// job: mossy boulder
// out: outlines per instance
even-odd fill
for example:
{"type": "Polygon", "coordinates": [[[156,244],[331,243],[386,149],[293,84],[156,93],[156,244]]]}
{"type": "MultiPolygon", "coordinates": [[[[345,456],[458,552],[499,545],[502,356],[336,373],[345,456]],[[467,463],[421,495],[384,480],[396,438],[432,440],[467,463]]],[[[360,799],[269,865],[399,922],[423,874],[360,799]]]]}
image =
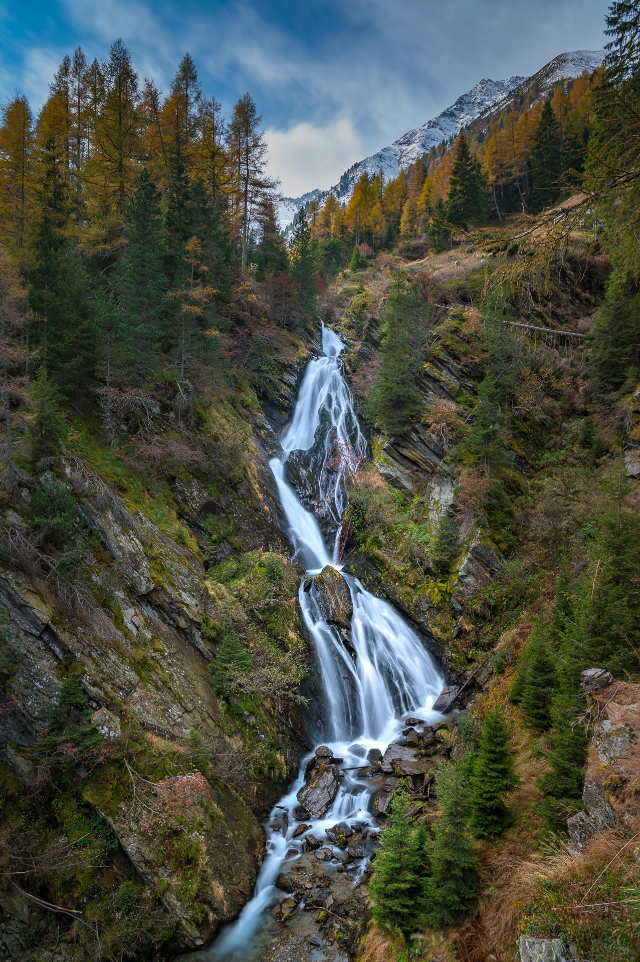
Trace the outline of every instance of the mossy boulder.
{"type": "Polygon", "coordinates": [[[353,608],[351,596],[347,583],[335,568],[327,565],[315,579],[315,588],[327,621],[343,628],[350,628],[353,612],[353,608]]]}

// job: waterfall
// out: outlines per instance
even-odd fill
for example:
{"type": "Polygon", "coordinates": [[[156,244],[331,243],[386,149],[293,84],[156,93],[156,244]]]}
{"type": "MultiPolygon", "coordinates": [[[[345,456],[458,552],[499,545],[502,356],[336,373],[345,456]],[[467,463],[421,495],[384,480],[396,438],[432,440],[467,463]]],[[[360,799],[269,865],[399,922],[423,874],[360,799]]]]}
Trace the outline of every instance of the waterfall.
{"type": "MultiPolygon", "coordinates": [[[[370,810],[372,785],[358,776],[357,768],[370,748],[384,749],[399,736],[405,718],[412,713],[437,720],[431,708],[444,683],[421,640],[391,605],[369,593],[355,577],[345,574],[353,605],[350,652],[338,630],[326,622],[314,591],[299,590],[299,599],[304,621],[314,642],[325,701],[325,730],[317,735],[343,760],[344,778],[331,808],[321,820],[305,819],[313,836],[323,838],[327,829],[343,821],[379,830],[370,810]]],[[[360,429],[340,358],[345,346],[337,334],[322,324],[322,345],[324,356],[308,362],[292,421],[282,441],[282,457],[270,461],[295,554],[312,576],[336,561],[336,545],[329,553],[314,515],[304,508],[286,475],[286,461],[293,452],[305,452],[321,496],[337,527],[347,502],[346,478],[366,451],[366,442],[360,429]]],[[[312,752],[303,759],[297,781],[272,812],[267,827],[267,851],[252,898],[236,922],[226,927],[203,955],[208,961],[231,960],[245,962],[253,956],[252,943],[265,918],[265,909],[275,901],[277,893],[274,883],[286,860],[298,858],[303,849],[304,835],[295,838],[297,793],[304,783],[305,764],[314,756],[312,752]]]]}

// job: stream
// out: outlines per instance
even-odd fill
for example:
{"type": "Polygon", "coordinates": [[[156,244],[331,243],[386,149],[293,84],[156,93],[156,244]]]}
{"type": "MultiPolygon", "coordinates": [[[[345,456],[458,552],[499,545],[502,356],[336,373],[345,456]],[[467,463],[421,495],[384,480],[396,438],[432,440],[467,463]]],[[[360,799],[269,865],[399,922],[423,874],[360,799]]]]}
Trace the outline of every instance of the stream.
{"type": "Polygon", "coordinates": [[[302,817],[297,794],[305,783],[305,771],[316,750],[304,756],[296,782],[273,810],[266,826],[267,850],[252,897],[237,920],[224,928],[212,944],[198,955],[205,962],[248,962],[278,937],[278,925],[268,910],[286,896],[274,884],[280,873],[289,871],[305,856],[307,836],[322,841],[325,863],[321,871],[345,872],[338,848],[327,832],[339,824],[366,840],[366,851],[349,865],[349,874],[340,878],[343,889],[354,888],[360,881],[380,827],[372,811],[373,793],[380,788],[380,779],[358,777],[372,748],[384,753],[390,743],[402,741],[401,731],[412,714],[432,724],[442,718],[431,709],[445,683],[423,642],[391,605],[365,590],[356,577],[341,573],[348,587],[353,607],[351,632],[342,632],[326,621],[318,594],[308,580],[330,564],[340,573],[339,552],[342,513],[348,504],[346,478],[367,454],[367,444],[359,426],[340,357],[345,345],[335,332],[322,325],[322,355],[308,363],[291,424],[281,440],[282,455],[270,461],[295,557],[307,570],[298,594],[303,617],[314,644],[324,702],[319,730],[313,734],[316,746],[326,746],[338,760],[342,778],[335,798],[321,818],[302,817]],[[328,547],[317,517],[300,503],[303,496],[310,504],[309,491],[313,488],[325,530],[335,532],[328,547]],[[289,459],[295,460],[295,470],[287,468],[289,459]],[[298,492],[291,478],[298,477],[298,492]]]}

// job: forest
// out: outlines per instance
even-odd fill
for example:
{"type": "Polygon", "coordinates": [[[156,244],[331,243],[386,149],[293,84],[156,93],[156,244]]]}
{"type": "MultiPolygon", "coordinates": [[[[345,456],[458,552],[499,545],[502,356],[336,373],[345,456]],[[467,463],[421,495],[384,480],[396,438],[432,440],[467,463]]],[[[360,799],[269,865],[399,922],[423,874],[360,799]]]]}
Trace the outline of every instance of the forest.
{"type": "MultiPolygon", "coordinates": [[[[274,940],[255,959],[306,959],[315,946],[348,962],[632,962],[637,959],[640,910],[637,699],[640,695],[640,248],[640,3],[615,0],[606,15],[607,57],[594,74],[523,89],[390,180],[364,174],[344,206],[333,196],[300,209],[288,233],[277,222],[279,183],[267,174],[267,144],[258,105],[247,92],[224,118],[220,102],[202,89],[195,62],[185,53],[167,93],[138,73],[127,46],[116,39],[104,61],[88,62],[81,48],[62,61],[37,116],[21,93],[3,105],[0,132],[0,320],[3,429],[0,505],[0,726],[0,957],[21,961],[162,960],[204,947],[249,901],[265,851],[264,827],[295,779],[322,699],[300,592],[320,592],[345,638],[353,612],[325,569],[311,582],[291,548],[270,464],[291,418],[306,366],[319,357],[323,324],[342,338],[341,360],[366,448],[318,433],[345,499],[336,543],[340,568],[390,604],[433,645],[457,710],[420,731],[414,718],[404,732],[419,770],[389,767],[375,796],[381,835],[334,834],[335,875],[306,842],[309,876],[277,875],[274,940]]],[[[294,454],[288,471],[305,506],[330,530],[315,471],[294,454]]],[[[328,768],[319,753],[302,774],[328,768]]]]}

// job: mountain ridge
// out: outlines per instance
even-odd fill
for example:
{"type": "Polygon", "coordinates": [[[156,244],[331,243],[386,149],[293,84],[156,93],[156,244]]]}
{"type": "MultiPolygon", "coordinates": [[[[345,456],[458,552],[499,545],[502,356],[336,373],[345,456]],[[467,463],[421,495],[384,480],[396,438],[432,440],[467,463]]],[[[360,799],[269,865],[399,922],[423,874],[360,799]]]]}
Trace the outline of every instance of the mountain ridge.
{"type": "Polygon", "coordinates": [[[314,199],[321,205],[331,193],[345,206],[351,197],[355,185],[365,171],[373,176],[378,170],[382,170],[387,180],[392,179],[432,147],[457,134],[483,115],[502,106],[512,94],[537,82],[544,91],[561,79],[574,79],[587,70],[592,71],[603,62],[605,51],[578,50],[557,55],[530,77],[516,76],[498,82],[485,77],[439,114],[422,125],[408,131],[390,145],[354,164],[343,173],[338,183],[328,189],[314,189],[296,198],[284,197],[278,202],[277,214],[282,229],[289,228],[301,206],[305,207],[314,199]]]}

